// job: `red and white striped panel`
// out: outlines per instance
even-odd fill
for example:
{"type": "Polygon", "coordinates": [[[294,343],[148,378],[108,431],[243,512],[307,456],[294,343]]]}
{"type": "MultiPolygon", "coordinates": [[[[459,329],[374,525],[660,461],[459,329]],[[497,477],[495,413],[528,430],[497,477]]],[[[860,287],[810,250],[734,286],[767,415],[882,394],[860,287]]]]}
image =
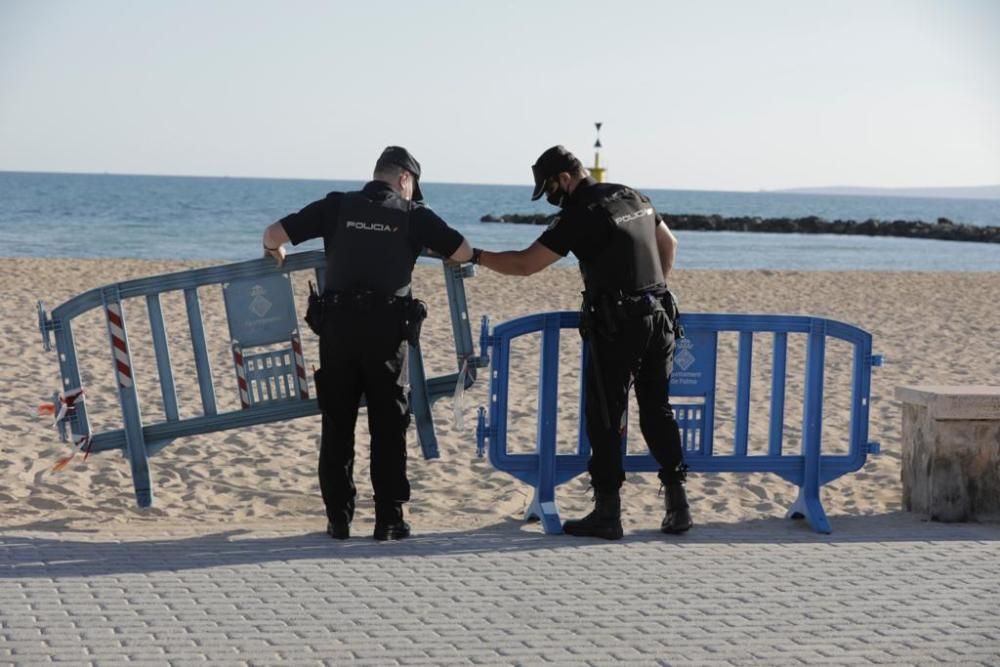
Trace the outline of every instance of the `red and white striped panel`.
{"type": "Polygon", "coordinates": [[[243,357],[241,349],[238,343],[234,343],[232,348],[234,361],[236,370],[242,409],[250,408],[250,398],[246,376],[243,357]]]}
{"type": "Polygon", "coordinates": [[[294,356],[300,396],[300,399],[305,400],[309,398],[305,364],[302,349],[300,338],[297,334],[293,334],[291,339],[293,354],[294,356]]]}
{"type": "Polygon", "coordinates": [[[131,388],[133,383],[131,363],[125,333],[120,303],[108,303],[106,309],[110,337],[112,344],[117,378],[120,388],[131,388]]]}

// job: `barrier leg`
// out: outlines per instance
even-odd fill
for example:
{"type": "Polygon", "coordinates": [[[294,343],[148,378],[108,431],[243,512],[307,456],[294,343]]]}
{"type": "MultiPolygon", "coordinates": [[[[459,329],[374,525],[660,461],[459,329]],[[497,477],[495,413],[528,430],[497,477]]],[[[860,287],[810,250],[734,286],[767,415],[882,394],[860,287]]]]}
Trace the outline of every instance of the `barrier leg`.
{"type": "Polygon", "coordinates": [[[806,518],[816,532],[827,534],[831,533],[832,529],[819,498],[821,451],[823,383],[825,356],[825,332],[821,325],[814,325],[809,337],[806,365],[806,378],[803,439],[804,468],[802,481],[797,499],[787,513],[786,518],[806,518]]]}
{"type": "MultiPolygon", "coordinates": [[[[71,323],[70,319],[59,321],[59,326],[55,328],[55,338],[63,384],[60,388],[60,392],[65,392],[82,386],[71,323]]],[[[71,441],[75,441],[77,437],[91,437],[92,433],[87,413],[86,400],[81,400],[76,402],[76,409],[69,419],[69,427],[67,436],[71,441]]]]}
{"type": "Polygon", "coordinates": [[[417,346],[409,346],[408,373],[410,385],[410,408],[415,420],[418,441],[425,459],[429,460],[439,458],[439,449],[433,422],[425,372],[419,342],[417,346]]]}
{"type": "Polygon", "coordinates": [[[811,489],[804,485],[799,488],[799,494],[786,514],[786,518],[797,519],[805,518],[816,532],[824,534],[829,534],[833,531],[818,494],[818,486],[811,489]]]}
{"type": "Polygon", "coordinates": [[[536,485],[533,498],[524,516],[525,521],[540,521],[545,534],[562,534],[562,526],[555,500],[555,491],[554,474],[541,476],[536,485]]]}
{"type": "Polygon", "coordinates": [[[112,288],[112,292],[104,294],[105,311],[111,345],[112,358],[118,393],[124,421],[126,444],[125,453],[129,460],[137,505],[142,509],[152,507],[153,497],[146,446],[142,429],[142,423],[137,393],[134,383],[130,351],[122,306],[116,289],[112,288]]]}
{"type": "Polygon", "coordinates": [[[555,501],[556,438],[560,322],[558,316],[546,315],[543,331],[538,403],[540,408],[538,425],[537,444],[538,477],[536,481],[534,497],[524,519],[538,518],[542,523],[545,534],[562,534],[562,527],[555,501]]]}

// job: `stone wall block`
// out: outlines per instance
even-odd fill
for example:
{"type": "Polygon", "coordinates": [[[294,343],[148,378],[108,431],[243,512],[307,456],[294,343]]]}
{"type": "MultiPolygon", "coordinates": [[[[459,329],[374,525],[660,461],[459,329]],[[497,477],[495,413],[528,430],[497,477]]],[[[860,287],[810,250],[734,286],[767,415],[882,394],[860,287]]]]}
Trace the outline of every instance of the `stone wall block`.
{"type": "Polygon", "coordinates": [[[1000,520],[1000,413],[994,409],[990,391],[977,390],[971,398],[952,388],[904,388],[896,394],[903,399],[902,452],[902,471],[903,505],[909,511],[927,515],[934,521],[951,522],[1000,520]]]}

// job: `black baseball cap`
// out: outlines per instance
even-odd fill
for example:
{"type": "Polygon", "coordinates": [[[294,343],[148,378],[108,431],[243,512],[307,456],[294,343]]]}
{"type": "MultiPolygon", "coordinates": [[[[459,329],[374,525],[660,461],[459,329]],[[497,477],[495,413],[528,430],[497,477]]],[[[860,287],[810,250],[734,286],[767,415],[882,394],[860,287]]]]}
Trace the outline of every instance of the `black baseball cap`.
{"type": "Polygon", "coordinates": [[[571,172],[583,166],[582,162],[561,145],[556,145],[543,152],[532,167],[535,185],[531,200],[537,200],[543,195],[546,182],[551,177],[563,172],[571,172]]]}
{"type": "Polygon", "coordinates": [[[388,146],[382,153],[376,163],[374,171],[378,171],[389,165],[400,167],[410,172],[414,177],[413,196],[413,200],[422,202],[423,198],[419,185],[419,180],[421,173],[421,168],[419,163],[405,148],[398,146],[388,146]]]}

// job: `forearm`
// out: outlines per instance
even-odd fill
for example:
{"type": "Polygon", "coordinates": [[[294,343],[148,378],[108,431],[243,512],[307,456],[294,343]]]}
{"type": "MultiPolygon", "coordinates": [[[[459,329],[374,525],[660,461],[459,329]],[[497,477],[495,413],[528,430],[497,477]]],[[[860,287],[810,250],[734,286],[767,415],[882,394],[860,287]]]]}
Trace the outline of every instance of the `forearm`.
{"type": "Polygon", "coordinates": [[[495,252],[483,250],[480,257],[480,264],[496,272],[507,275],[522,276],[530,275],[533,273],[525,260],[523,251],[509,251],[495,252]]]}

